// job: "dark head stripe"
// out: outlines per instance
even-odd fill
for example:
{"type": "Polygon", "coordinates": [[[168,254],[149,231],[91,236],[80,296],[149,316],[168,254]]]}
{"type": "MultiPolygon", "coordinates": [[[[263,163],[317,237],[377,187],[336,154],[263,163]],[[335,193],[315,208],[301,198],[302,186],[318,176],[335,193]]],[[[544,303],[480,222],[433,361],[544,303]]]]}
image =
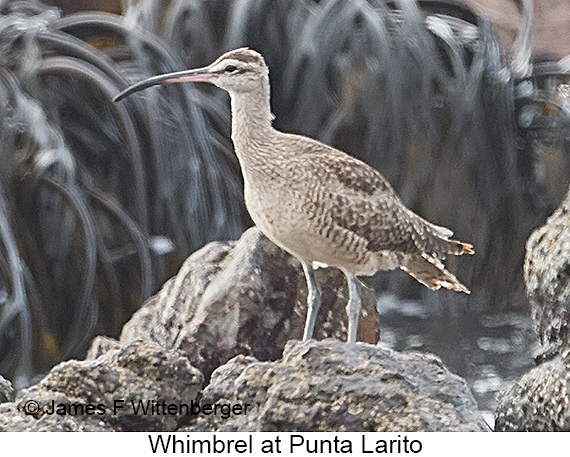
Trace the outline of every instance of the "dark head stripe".
{"type": "Polygon", "coordinates": [[[236,52],[231,55],[232,58],[243,61],[247,63],[251,63],[260,62],[260,56],[252,53],[251,52],[247,52],[239,51],[241,52],[236,52]]]}
{"type": "Polygon", "coordinates": [[[230,58],[238,60],[247,63],[260,63],[264,62],[263,57],[258,53],[247,48],[240,48],[235,50],[227,52],[218,58],[215,63],[217,63],[223,60],[230,58]]]}

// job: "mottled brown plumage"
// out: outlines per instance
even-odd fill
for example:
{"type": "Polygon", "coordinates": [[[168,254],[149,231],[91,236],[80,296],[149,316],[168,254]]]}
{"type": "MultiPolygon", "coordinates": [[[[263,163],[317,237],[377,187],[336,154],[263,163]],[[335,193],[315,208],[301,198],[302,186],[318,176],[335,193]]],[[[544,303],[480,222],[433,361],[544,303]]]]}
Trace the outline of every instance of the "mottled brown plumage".
{"type": "Polygon", "coordinates": [[[424,220],[405,207],[384,177],[376,170],[338,150],[310,138],[281,132],[273,128],[270,107],[268,69],[261,55],[245,47],[223,54],[208,67],[150,78],[124,91],[118,98],[155,84],[190,81],[209,82],[228,91],[231,97],[232,113],[232,137],[244,178],[244,192],[246,204],[253,220],[266,236],[300,260],[306,273],[309,290],[309,311],[303,339],[311,338],[320,301],[320,293],[312,272],[314,266],[327,265],[341,269],[348,278],[350,297],[347,311],[349,315],[349,342],[355,341],[360,304],[355,277],[359,275],[371,275],[380,270],[400,268],[431,289],[447,288],[469,294],[468,290],[442,263],[446,255],[474,254],[471,245],[450,239],[452,231],[424,220]]]}

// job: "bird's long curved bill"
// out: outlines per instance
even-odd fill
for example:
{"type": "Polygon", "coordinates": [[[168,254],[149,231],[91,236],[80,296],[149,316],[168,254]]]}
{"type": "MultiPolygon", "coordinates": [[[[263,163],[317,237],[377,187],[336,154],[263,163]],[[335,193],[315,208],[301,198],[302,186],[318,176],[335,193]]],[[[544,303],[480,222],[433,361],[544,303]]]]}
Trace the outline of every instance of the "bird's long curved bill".
{"type": "Polygon", "coordinates": [[[152,86],[165,84],[185,82],[208,82],[212,76],[207,67],[200,68],[191,70],[187,70],[165,74],[152,77],[137,83],[120,92],[113,100],[115,103],[119,101],[133,93],[147,88],[152,86]]]}

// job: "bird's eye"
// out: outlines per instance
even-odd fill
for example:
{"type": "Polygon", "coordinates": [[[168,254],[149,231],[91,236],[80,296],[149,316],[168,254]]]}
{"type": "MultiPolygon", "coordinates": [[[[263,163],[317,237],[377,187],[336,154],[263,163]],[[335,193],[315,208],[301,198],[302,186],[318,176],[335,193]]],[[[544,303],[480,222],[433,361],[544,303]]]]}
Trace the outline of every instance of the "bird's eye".
{"type": "Polygon", "coordinates": [[[237,70],[237,67],[233,65],[227,65],[224,70],[229,73],[231,73],[237,70]]]}

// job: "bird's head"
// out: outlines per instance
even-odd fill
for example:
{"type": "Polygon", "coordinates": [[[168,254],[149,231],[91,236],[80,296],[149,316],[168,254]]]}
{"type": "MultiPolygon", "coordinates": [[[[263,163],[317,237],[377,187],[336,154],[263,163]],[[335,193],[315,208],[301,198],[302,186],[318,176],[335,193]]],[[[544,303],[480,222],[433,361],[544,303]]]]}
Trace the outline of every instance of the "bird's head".
{"type": "Polygon", "coordinates": [[[222,55],[210,65],[201,68],[176,72],[152,77],[135,84],[124,90],[115,97],[116,102],[131,94],[155,85],[184,82],[207,82],[226,90],[231,94],[236,94],[254,91],[260,86],[268,82],[268,68],[261,54],[248,48],[240,48],[228,52],[222,55]]]}

